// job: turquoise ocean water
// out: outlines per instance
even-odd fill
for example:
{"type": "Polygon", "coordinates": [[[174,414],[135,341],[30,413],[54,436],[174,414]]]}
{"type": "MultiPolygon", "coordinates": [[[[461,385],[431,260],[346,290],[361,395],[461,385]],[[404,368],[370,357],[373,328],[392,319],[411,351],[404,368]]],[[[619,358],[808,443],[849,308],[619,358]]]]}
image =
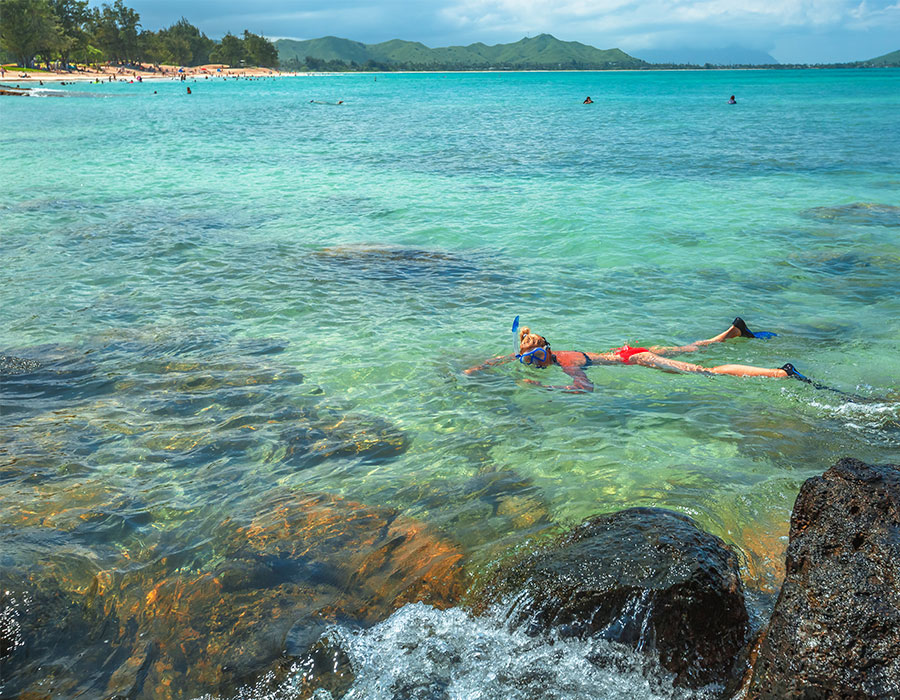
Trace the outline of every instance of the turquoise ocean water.
{"type": "Polygon", "coordinates": [[[686,513],[743,552],[747,583],[771,592],[799,484],[845,455],[880,463],[900,461],[900,138],[900,70],[348,75],[233,81],[170,82],[56,87],[66,96],[1,102],[0,354],[40,361],[40,372],[4,377],[0,443],[0,527],[7,537],[0,567],[37,571],[62,556],[75,579],[122,567],[121,557],[164,556],[171,532],[201,567],[217,556],[209,541],[222,518],[250,518],[273,493],[327,493],[427,522],[460,546],[468,569],[477,573],[496,553],[543,529],[633,505],[663,506],[686,513]],[[704,364],[793,365],[819,382],[879,400],[861,405],[794,381],[669,374],[638,367],[598,367],[587,371],[597,390],[583,395],[547,392],[522,380],[565,384],[565,374],[508,364],[468,377],[461,370],[512,348],[510,325],[515,314],[559,349],[602,351],[624,344],[680,344],[718,334],[739,314],[752,327],[779,333],[769,341],[733,340],[684,358],[704,364]],[[313,448],[290,430],[315,424],[313,448]],[[59,533],[78,532],[77,545],[59,545],[59,533]],[[295,455],[298,438],[315,457],[295,455]]]}

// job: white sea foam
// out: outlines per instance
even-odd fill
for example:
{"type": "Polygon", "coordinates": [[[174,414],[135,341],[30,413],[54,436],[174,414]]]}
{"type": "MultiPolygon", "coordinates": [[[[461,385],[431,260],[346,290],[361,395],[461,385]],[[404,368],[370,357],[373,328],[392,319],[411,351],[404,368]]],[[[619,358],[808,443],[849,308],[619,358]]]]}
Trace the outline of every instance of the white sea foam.
{"type": "MultiPolygon", "coordinates": [[[[390,618],[368,630],[353,631],[339,627],[331,629],[327,636],[349,657],[355,678],[343,700],[392,700],[397,697],[426,700],[574,700],[582,698],[603,698],[607,700],[643,700],[705,698],[714,695],[710,690],[693,692],[672,688],[671,677],[648,656],[603,640],[563,640],[540,636],[532,638],[520,631],[510,631],[498,616],[476,618],[459,608],[440,611],[423,604],[408,604],[390,618]]],[[[297,668],[290,678],[274,690],[264,681],[237,694],[238,700],[281,700],[297,697],[302,681],[302,670],[297,668]]],[[[312,696],[318,700],[336,700],[329,691],[320,689],[312,696]]]]}

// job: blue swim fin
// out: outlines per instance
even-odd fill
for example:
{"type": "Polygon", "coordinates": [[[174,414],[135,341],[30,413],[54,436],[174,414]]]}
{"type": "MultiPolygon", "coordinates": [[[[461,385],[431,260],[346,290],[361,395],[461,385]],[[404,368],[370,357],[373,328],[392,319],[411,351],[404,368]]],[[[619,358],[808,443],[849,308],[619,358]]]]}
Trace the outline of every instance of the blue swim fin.
{"type": "Polygon", "coordinates": [[[812,380],[803,375],[795,369],[793,365],[789,363],[787,363],[780,368],[787,373],[789,377],[795,378],[801,381],[806,383],[813,384],[812,380]]]}
{"type": "Polygon", "coordinates": [[[761,339],[767,339],[778,336],[775,332],[762,331],[750,331],[744,321],[741,317],[736,317],[734,320],[732,325],[739,329],[741,333],[741,337],[761,339]]]}

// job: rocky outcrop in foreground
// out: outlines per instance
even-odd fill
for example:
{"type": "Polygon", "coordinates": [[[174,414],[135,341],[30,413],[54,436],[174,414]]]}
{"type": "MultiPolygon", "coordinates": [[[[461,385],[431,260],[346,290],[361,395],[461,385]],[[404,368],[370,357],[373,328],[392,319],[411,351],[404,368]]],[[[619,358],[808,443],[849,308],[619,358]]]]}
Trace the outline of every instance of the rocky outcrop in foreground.
{"type": "Polygon", "coordinates": [[[784,584],[768,627],[762,638],[749,689],[750,698],[900,698],[900,468],[890,465],[872,466],[853,459],[843,459],[821,476],[804,482],[792,514],[784,584]]]}
{"type": "Polygon", "coordinates": [[[543,548],[516,559],[498,571],[475,607],[477,612],[495,604],[510,601],[507,613],[512,625],[524,625],[531,635],[550,630],[563,636],[585,637],[596,635],[640,649],[655,650],[663,667],[674,674],[676,685],[695,687],[726,680],[748,632],[748,618],[735,555],[716,537],[699,529],[690,518],[677,513],[656,508],[635,508],[591,519],[543,548]]]}
{"type": "MultiPolygon", "coordinates": [[[[131,568],[125,565],[97,573],[90,582],[73,578],[71,562],[52,562],[38,572],[0,570],[0,697],[58,698],[81,697],[173,700],[213,693],[226,698],[272,671],[274,681],[281,681],[295,661],[303,662],[336,687],[341,679],[328,678],[322,669],[339,663],[334,651],[316,638],[326,625],[338,621],[349,626],[371,626],[407,603],[422,601],[441,609],[456,604],[462,587],[461,552],[432,528],[386,507],[367,506],[329,495],[287,492],[260,503],[259,514],[251,520],[229,518],[219,524],[210,544],[217,556],[206,565],[195,559],[198,548],[190,546],[131,568]]],[[[28,532],[20,528],[15,545],[28,546],[28,532]]],[[[73,549],[76,542],[58,535],[59,545],[73,549]]],[[[0,527],[0,542],[8,534],[0,527]]]]}

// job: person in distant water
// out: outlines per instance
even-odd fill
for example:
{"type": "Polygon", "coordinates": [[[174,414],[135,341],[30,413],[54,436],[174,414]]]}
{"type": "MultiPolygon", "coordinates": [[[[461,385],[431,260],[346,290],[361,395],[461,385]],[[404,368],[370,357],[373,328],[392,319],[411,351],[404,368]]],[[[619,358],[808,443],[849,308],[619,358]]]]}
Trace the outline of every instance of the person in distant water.
{"type": "Polygon", "coordinates": [[[736,100],[734,95],[731,95],[729,99],[728,104],[736,104],[736,100]]]}
{"type": "Polygon", "coordinates": [[[584,99],[583,104],[593,104],[593,101],[590,96],[587,96],[585,100],[584,99]]]}
{"type": "Polygon", "coordinates": [[[187,87],[187,94],[190,95],[192,94],[191,88],[189,87],[187,87]]]}
{"type": "Polygon", "coordinates": [[[638,347],[623,346],[604,353],[594,353],[578,351],[552,351],[548,340],[524,327],[518,333],[518,353],[500,356],[490,359],[480,365],[464,370],[465,375],[517,359],[524,364],[540,369],[556,365],[572,378],[573,383],[565,386],[547,386],[530,379],[525,381],[550,389],[559,389],[573,393],[593,392],[593,385],[584,372],[586,368],[596,365],[635,364],[671,372],[687,372],[714,375],[725,375],[747,377],[788,378],[795,370],[789,363],[778,369],[732,364],[708,367],[670,359],[665,356],[680,353],[693,352],[702,347],[737,337],[766,338],[775,334],[759,331],[754,334],[738,316],[727,330],[709,339],[696,341],[690,345],[669,347],[664,346],[638,347]]]}

